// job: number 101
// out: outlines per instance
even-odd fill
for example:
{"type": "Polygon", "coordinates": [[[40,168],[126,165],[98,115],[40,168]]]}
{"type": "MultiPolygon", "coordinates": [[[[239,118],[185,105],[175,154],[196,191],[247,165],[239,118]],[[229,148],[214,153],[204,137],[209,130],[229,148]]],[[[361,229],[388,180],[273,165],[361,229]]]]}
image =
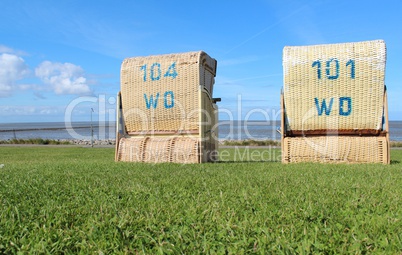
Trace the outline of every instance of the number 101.
{"type": "MultiPolygon", "coordinates": [[[[332,58],[325,62],[325,74],[327,78],[328,79],[332,80],[340,78],[339,77],[339,71],[340,67],[339,60],[335,58],[332,58]]],[[[350,60],[346,62],[346,67],[350,67],[350,78],[353,79],[355,78],[355,62],[354,60],[350,60]]],[[[317,79],[321,79],[322,76],[321,71],[322,73],[321,66],[321,62],[322,61],[318,60],[312,63],[312,67],[317,67],[317,79]]]]}

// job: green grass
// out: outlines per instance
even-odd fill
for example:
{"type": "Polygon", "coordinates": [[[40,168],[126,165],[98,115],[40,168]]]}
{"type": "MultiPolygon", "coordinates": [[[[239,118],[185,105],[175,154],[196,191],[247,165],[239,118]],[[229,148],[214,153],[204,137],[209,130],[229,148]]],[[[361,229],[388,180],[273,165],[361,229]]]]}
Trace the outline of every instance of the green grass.
{"type": "Polygon", "coordinates": [[[281,164],[279,149],[265,150],[261,149],[248,151],[233,149],[223,150],[221,163],[193,165],[167,164],[114,163],[114,149],[104,148],[92,148],[0,147],[0,253],[43,254],[276,254],[402,254],[402,150],[392,150],[392,165],[369,164],[365,165],[281,164]]]}

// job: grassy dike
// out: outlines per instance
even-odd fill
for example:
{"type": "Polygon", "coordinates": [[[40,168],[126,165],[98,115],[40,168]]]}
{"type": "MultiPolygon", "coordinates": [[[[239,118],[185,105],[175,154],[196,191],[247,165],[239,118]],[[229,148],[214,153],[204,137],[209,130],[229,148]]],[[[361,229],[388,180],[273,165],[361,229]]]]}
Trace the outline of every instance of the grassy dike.
{"type": "Polygon", "coordinates": [[[114,150],[110,148],[50,147],[0,147],[0,253],[13,254],[235,254],[400,254],[402,250],[402,150],[393,150],[391,155],[392,165],[369,164],[357,165],[333,164],[280,164],[280,149],[221,149],[222,162],[196,165],[164,164],[150,164],[114,162],[114,150]]]}

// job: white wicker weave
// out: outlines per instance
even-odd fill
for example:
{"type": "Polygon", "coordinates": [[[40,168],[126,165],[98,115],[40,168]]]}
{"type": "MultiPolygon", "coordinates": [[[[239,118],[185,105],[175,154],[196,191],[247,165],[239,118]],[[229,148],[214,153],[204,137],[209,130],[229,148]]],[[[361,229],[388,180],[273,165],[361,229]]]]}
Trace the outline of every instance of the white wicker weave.
{"type": "Polygon", "coordinates": [[[386,49],[384,41],[378,40],[362,42],[305,46],[285,47],[283,51],[284,95],[287,120],[289,130],[354,130],[359,129],[380,130],[382,126],[386,49]]]}

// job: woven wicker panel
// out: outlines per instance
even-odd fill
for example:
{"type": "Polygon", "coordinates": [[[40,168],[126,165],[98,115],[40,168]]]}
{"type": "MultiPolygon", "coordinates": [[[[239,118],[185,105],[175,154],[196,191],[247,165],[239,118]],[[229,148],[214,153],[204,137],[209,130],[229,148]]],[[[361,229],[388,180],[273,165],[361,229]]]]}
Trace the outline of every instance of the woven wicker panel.
{"type": "Polygon", "coordinates": [[[142,162],[143,160],[143,156],[145,145],[147,139],[145,138],[121,138],[118,147],[116,160],[119,161],[138,162],[142,162]]]}
{"type": "Polygon", "coordinates": [[[157,137],[149,137],[146,141],[145,148],[144,146],[143,156],[144,154],[143,162],[154,163],[167,162],[171,162],[171,155],[172,145],[173,139],[169,137],[165,137],[161,138],[157,137]]]}
{"type": "Polygon", "coordinates": [[[362,163],[388,163],[388,152],[389,154],[387,138],[374,136],[369,137],[347,136],[319,136],[315,137],[290,137],[284,138],[283,144],[282,159],[283,163],[294,162],[317,162],[328,163],[333,162],[362,163]]]}
{"type": "Polygon", "coordinates": [[[284,93],[288,130],[343,130],[359,129],[380,130],[382,126],[385,69],[386,57],[386,48],[383,40],[361,42],[307,46],[285,47],[283,51],[284,93]]]}
{"type": "Polygon", "coordinates": [[[158,163],[174,162],[175,163],[200,163],[200,141],[195,137],[133,137],[131,138],[122,138],[119,144],[117,161],[137,162],[158,163]]]}
{"type": "Polygon", "coordinates": [[[211,58],[205,52],[190,52],[187,53],[128,58],[123,61],[121,69],[121,94],[124,118],[127,132],[133,132],[195,130],[199,129],[199,121],[197,111],[199,107],[199,87],[200,85],[208,89],[211,94],[216,70],[216,60],[211,58]]]}
{"type": "Polygon", "coordinates": [[[178,163],[199,163],[200,161],[200,148],[199,139],[197,139],[189,137],[178,137],[173,140],[174,145],[171,152],[171,162],[178,163]]]}

